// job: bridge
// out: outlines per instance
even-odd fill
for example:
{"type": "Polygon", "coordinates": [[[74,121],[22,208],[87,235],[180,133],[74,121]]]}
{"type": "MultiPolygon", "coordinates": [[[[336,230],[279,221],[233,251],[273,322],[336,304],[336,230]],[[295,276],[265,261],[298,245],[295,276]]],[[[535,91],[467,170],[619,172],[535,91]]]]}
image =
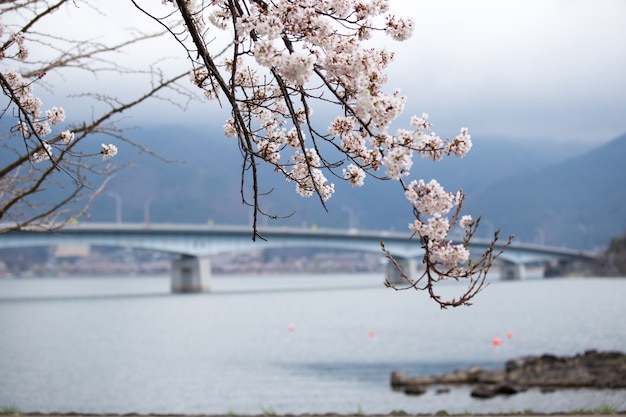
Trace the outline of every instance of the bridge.
{"type": "MultiPolygon", "coordinates": [[[[7,248],[76,244],[119,247],[166,252],[181,255],[172,264],[172,283],[171,288],[173,292],[196,292],[209,291],[211,271],[209,256],[226,252],[240,252],[273,248],[312,247],[381,253],[380,240],[384,241],[385,246],[396,259],[406,274],[414,277],[417,273],[418,260],[424,253],[419,241],[410,238],[410,233],[383,231],[290,228],[286,227],[261,227],[258,232],[267,240],[252,240],[252,228],[248,226],[232,226],[177,224],[112,223],[81,223],[50,231],[15,231],[0,235],[0,249],[7,248]]],[[[523,279],[525,274],[525,264],[558,260],[593,260],[595,255],[575,250],[514,242],[499,258],[502,264],[501,275],[503,279],[523,279]]],[[[490,246],[491,240],[474,238],[470,245],[470,254],[481,253],[490,246]]],[[[387,269],[388,280],[395,282],[400,278],[397,269],[390,264],[387,269]]],[[[502,247],[503,242],[496,245],[496,251],[502,247]]]]}

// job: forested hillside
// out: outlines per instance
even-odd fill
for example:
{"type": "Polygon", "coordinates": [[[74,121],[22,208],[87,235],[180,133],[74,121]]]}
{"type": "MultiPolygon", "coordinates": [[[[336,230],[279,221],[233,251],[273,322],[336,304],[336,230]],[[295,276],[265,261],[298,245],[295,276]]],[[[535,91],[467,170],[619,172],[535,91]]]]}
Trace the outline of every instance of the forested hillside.
{"type": "Polygon", "coordinates": [[[601,256],[597,273],[602,275],[622,277],[626,275],[626,233],[621,238],[615,237],[611,240],[606,250],[601,256]]]}
{"type": "Polygon", "coordinates": [[[506,233],[514,232],[519,240],[576,248],[595,249],[606,247],[612,237],[621,236],[626,226],[626,134],[606,144],[582,155],[544,168],[537,172],[532,172],[499,182],[470,197],[468,208],[483,213],[484,217],[494,224],[501,225],[506,233]]]}

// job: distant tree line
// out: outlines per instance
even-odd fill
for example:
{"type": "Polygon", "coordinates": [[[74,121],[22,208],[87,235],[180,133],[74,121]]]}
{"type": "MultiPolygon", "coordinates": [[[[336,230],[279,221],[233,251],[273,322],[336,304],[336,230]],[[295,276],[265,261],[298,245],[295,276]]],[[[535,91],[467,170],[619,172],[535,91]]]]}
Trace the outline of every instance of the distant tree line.
{"type": "Polygon", "coordinates": [[[612,238],[607,249],[603,253],[600,258],[599,271],[602,275],[613,276],[626,276],[626,230],[621,238],[616,237],[612,238]]]}

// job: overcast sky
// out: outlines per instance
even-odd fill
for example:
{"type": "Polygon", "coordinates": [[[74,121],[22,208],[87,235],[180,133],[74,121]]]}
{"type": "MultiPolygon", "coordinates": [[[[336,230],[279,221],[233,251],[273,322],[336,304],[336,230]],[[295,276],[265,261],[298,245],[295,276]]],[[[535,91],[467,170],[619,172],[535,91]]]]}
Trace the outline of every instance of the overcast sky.
{"type": "MultiPolygon", "coordinates": [[[[412,114],[429,113],[437,131],[443,136],[454,136],[460,127],[468,126],[473,137],[517,138],[604,142],[626,132],[626,0],[390,0],[394,11],[415,18],[416,29],[412,39],[401,44],[384,38],[387,46],[396,51],[396,58],[390,70],[390,91],[397,87],[408,97],[406,113],[399,121],[406,123],[412,114]]],[[[73,20],[71,27],[86,25],[92,30],[96,27],[104,28],[109,35],[118,27],[148,24],[148,20],[128,2],[124,7],[116,7],[108,21],[98,25],[90,20],[73,20]]],[[[157,0],[144,0],[143,3],[161,3],[157,0]]],[[[152,49],[151,54],[166,54],[152,49]]],[[[169,54],[182,53],[179,48],[169,54]]],[[[173,110],[164,105],[167,113],[173,110]]],[[[108,2],[98,6],[107,7],[108,2]]]]}
{"type": "Polygon", "coordinates": [[[393,5],[416,18],[417,28],[412,39],[399,47],[393,73],[398,75],[400,87],[410,98],[408,107],[411,112],[427,111],[435,125],[449,130],[456,125],[468,126],[474,135],[489,135],[505,137],[552,138],[566,140],[606,141],[626,132],[626,0],[432,0],[408,1],[392,0],[393,5]]]}

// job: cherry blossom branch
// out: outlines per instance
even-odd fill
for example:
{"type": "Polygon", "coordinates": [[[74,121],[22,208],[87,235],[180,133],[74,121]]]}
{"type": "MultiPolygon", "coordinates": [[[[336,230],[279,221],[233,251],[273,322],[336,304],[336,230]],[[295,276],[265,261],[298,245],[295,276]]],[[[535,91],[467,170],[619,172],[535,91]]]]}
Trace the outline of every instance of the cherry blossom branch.
{"type": "MultiPolygon", "coordinates": [[[[403,112],[406,98],[397,90],[386,93],[386,69],[394,54],[366,44],[375,32],[385,34],[400,42],[411,36],[413,21],[390,14],[388,0],[306,0],[300,1],[226,0],[197,4],[182,0],[165,0],[174,5],[183,19],[186,32],[176,34],[177,39],[188,36],[194,47],[184,46],[192,65],[195,83],[210,100],[224,98],[232,113],[224,126],[224,135],[238,139],[243,158],[241,187],[242,201],[254,208],[253,239],[257,237],[257,214],[266,214],[261,208],[257,164],[267,163],[288,181],[295,183],[297,193],[305,197],[317,195],[324,208],[336,189],[324,176],[329,173],[355,187],[363,186],[366,177],[397,182],[409,203],[414,218],[408,227],[424,249],[425,274],[408,287],[425,291],[443,307],[469,304],[469,300],[483,288],[486,274],[493,263],[497,234],[486,251],[475,261],[470,260],[469,243],[479,223],[467,215],[461,216],[463,192],[449,193],[435,180],[410,179],[415,155],[437,162],[447,156],[464,157],[473,145],[468,130],[464,127],[453,139],[442,139],[433,132],[427,114],[410,117],[410,127],[391,132],[390,127],[403,112]],[[230,57],[220,64],[209,52],[204,36],[216,29],[228,30],[233,37],[230,57]],[[467,280],[467,291],[457,299],[443,301],[434,290],[435,284],[445,279],[467,280]],[[319,108],[326,110],[334,105],[337,115],[327,126],[318,127],[319,121],[310,115],[319,108]],[[457,224],[466,234],[463,244],[453,244],[448,236],[457,224]],[[247,203],[244,191],[247,170],[251,170],[253,202],[247,203]],[[330,144],[335,153],[329,152],[323,142],[330,144]],[[192,49],[197,53],[197,60],[192,57],[192,49]]],[[[392,265],[401,270],[389,252],[385,252],[392,265]]]]}
{"type": "Polygon", "coordinates": [[[101,194],[115,172],[127,165],[111,165],[108,160],[118,152],[114,144],[103,144],[99,149],[79,151],[78,143],[94,135],[108,136],[129,143],[143,151],[153,154],[146,148],[127,139],[116,123],[121,115],[149,99],[157,98],[181,106],[180,102],[161,92],[167,90],[189,100],[195,98],[186,87],[177,86],[181,79],[187,76],[187,72],[167,78],[151,65],[137,70],[116,66],[108,56],[135,44],[153,39],[160,35],[136,33],[124,41],[110,45],[103,43],[59,37],[51,33],[40,33],[35,30],[45,17],[65,3],[74,4],[67,0],[55,2],[34,0],[18,2],[0,2],[1,13],[12,19],[12,28],[19,28],[15,33],[0,23],[0,84],[6,103],[0,113],[0,118],[15,118],[15,124],[3,119],[3,124],[12,126],[0,135],[1,147],[7,151],[0,169],[0,220],[6,225],[12,222],[12,226],[0,228],[1,233],[26,227],[45,229],[53,228],[87,215],[91,202],[101,194]],[[98,112],[92,120],[78,121],[67,130],[52,131],[66,123],[64,108],[55,106],[43,112],[42,102],[34,93],[34,85],[39,85],[46,70],[62,75],[67,68],[77,68],[87,72],[110,70],[121,73],[142,75],[149,79],[144,91],[135,98],[125,101],[100,93],[83,93],[82,99],[91,98],[108,106],[98,112]],[[26,42],[47,46],[46,53],[50,58],[41,55],[30,60],[26,42]],[[53,188],[55,193],[42,198],[42,193],[53,188]]]}

